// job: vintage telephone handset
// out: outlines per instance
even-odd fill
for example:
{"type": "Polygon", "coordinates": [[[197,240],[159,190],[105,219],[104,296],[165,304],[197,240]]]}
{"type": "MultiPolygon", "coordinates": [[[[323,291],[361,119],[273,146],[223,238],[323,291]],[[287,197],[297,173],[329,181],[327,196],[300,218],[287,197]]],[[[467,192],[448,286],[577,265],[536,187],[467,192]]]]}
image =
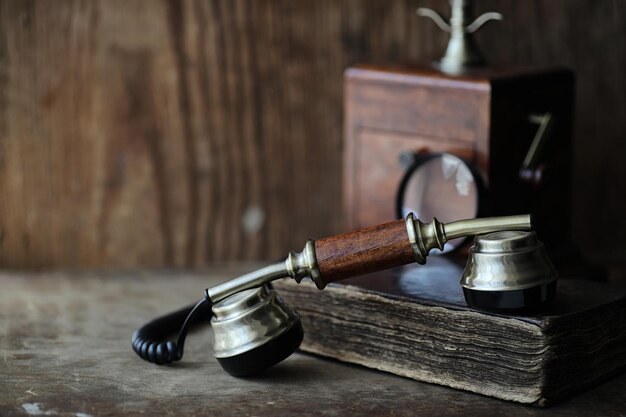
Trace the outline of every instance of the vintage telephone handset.
{"type": "Polygon", "coordinates": [[[136,331],[132,338],[133,349],[142,358],[153,363],[164,364],[182,359],[187,331],[197,317],[211,320],[214,332],[214,349],[216,357],[226,371],[235,376],[249,375],[267,368],[285,359],[299,347],[303,337],[303,330],[297,313],[283,303],[271,286],[271,281],[281,278],[291,277],[298,283],[305,277],[310,277],[321,291],[328,283],[359,275],[416,262],[424,265],[429,251],[436,248],[442,250],[448,240],[466,236],[477,236],[461,282],[468,305],[479,309],[518,310],[537,307],[554,297],[556,286],[556,275],[540,242],[531,230],[531,216],[525,215],[462,220],[444,224],[435,219],[430,223],[423,223],[410,214],[404,219],[317,240],[308,240],[302,252],[290,252],[286,259],[206,290],[202,299],[195,305],[153,320],[136,331]],[[177,342],[165,340],[179,329],[177,342]]]}

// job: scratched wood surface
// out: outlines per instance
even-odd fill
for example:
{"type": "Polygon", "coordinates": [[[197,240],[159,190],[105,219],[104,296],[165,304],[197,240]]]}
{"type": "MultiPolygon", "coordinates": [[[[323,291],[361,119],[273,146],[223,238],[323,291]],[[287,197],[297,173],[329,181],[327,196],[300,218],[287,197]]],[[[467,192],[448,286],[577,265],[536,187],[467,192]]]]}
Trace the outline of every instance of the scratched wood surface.
{"type": "MultiPolygon", "coordinates": [[[[385,373],[298,353],[270,371],[253,378],[233,378],[223,372],[211,354],[212,333],[206,328],[189,335],[184,360],[173,366],[160,367],[141,361],[130,349],[130,336],[133,330],[144,321],[199,298],[203,288],[250,270],[253,265],[234,265],[193,273],[174,271],[105,272],[52,272],[30,273],[0,272],[0,414],[4,417],[38,415],[77,417],[152,415],[227,416],[257,415],[286,416],[300,415],[323,416],[365,415],[388,416],[481,416],[544,415],[542,410],[399,377],[385,373]]],[[[549,409],[550,416],[619,416],[626,408],[626,376],[622,376],[549,409]]]]}
{"type": "MultiPolygon", "coordinates": [[[[447,38],[429,21],[417,18],[412,11],[419,5],[447,10],[447,0],[293,1],[289,0],[183,1],[114,0],[110,1],[1,1],[0,9],[0,266],[19,268],[92,266],[183,266],[203,264],[212,260],[274,258],[302,245],[305,239],[341,232],[342,71],[351,64],[401,62],[439,55],[447,38]]],[[[480,10],[497,9],[505,15],[507,22],[491,24],[477,35],[492,61],[568,65],[578,73],[573,201],[574,235],[587,252],[597,251],[619,259],[626,249],[626,174],[624,133],[626,126],[626,3],[618,0],[543,0],[506,2],[482,0],[480,10]]]]}

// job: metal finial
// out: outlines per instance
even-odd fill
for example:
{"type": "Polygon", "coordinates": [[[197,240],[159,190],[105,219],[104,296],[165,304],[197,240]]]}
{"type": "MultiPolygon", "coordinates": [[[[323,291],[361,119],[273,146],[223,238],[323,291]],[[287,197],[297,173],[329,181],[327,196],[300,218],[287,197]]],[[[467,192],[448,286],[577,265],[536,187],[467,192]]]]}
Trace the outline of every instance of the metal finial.
{"type": "Polygon", "coordinates": [[[486,60],[471,35],[486,23],[492,20],[503,20],[502,14],[495,12],[489,12],[482,15],[475,19],[472,23],[467,24],[472,18],[473,1],[469,0],[451,0],[451,16],[448,22],[438,13],[431,9],[425,8],[421,8],[417,9],[417,15],[430,18],[443,30],[450,33],[450,37],[446,51],[444,56],[439,63],[439,66],[442,71],[452,74],[460,74],[469,67],[478,67],[486,65],[486,60]]]}

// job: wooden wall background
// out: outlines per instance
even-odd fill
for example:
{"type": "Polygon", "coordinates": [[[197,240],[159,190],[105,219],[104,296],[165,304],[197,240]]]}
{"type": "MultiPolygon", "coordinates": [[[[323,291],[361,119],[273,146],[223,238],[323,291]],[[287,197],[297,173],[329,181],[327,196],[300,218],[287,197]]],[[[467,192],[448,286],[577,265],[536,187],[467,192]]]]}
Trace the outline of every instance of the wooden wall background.
{"type": "MultiPolygon", "coordinates": [[[[304,1],[282,0],[163,1],[135,0],[93,1],[14,1],[0,2],[0,266],[11,268],[120,266],[194,266],[217,260],[276,258],[301,247],[306,239],[341,231],[342,71],[355,62],[399,62],[439,55],[447,39],[432,23],[414,15],[417,6],[430,6],[447,12],[447,0],[326,0],[304,1]]],[[[481,0],[479,10],[501,10],[507,21],[490,25],[479,34],[479,40],[492,61],[571,66],[578,74],[573,201],[574,235],[587,254],[618,259],[626,252],[626,2],[619,0],[481,0]]]]}

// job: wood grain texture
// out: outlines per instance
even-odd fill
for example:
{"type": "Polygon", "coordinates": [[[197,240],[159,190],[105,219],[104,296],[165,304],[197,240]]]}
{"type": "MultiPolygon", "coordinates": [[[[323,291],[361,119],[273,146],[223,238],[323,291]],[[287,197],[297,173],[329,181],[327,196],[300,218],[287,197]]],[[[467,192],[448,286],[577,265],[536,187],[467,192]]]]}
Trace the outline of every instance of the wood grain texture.
{"type": "MultiPolygon", "coordinates": [[[[186,341],[184,358],[175,365],[162,367],[146,363],[135,356],[130,345],[130,337],[135,328],[151,318],[190,303],[201,296],[202,288],[251,270],[255,266],[239,264],[226,268],[212,268],[199,273],[169,271],[42,273],[0,273],[0,376],[0,416],[9,417],[42,414],[62,416],[134,416],[157,415],[220,416],[343,416],[347,415],[464,417],[469,416],[545,416],[545,411],[404,378],[305,354],[297,353],[267,372],[252,378],[233,378],[223,371],[211,353],[212,332],[207,328],[191,333],[186,341]]],[[[616,416],[626,408],[626,376],[621,377],[550,409],[550,417],[616,416]]]]}
{"type": "Polygon", "coordinates": [[[415,262],[415,255],[410,244],[405,220],[401,219],[396,221],[358,230],[344,234],[328,237],[315,241],[315,252],[322,280],[326,283],[334,282],[346,278],[360,275],[370,272],[378,271],[415,262]]]}
{"type": "MultiPolygon", "coordinates": [[[[25,1],[1,0],[0,9],[0,266],[15,268],[77,266],[200,265],[212,260],[274,258],[302,245],[306,238],[341,233],[342,72],[357,62],[381,64],[410,61],[441,54],[447,38],[431,22],[416,17],[413,11],[419,5],[447,10],[447,1],[426,0],[304,1],[272,0],[198,1],[25,1]]],[[[571,66],[577,75],[577,89],[572,203],[574,236],[587,252],[598,251],[618,259],[624,253],[626,237],[626,166],[623,162],[626,101],[626,4],[618,0],[539,0],[520,2],[480,1],[479,8],[500,10],[507,20],[487,26],[477,37],[492,62],[571,66]],[[589,218],[595,218],[594,227],[587,227],[589,218]]]]}

